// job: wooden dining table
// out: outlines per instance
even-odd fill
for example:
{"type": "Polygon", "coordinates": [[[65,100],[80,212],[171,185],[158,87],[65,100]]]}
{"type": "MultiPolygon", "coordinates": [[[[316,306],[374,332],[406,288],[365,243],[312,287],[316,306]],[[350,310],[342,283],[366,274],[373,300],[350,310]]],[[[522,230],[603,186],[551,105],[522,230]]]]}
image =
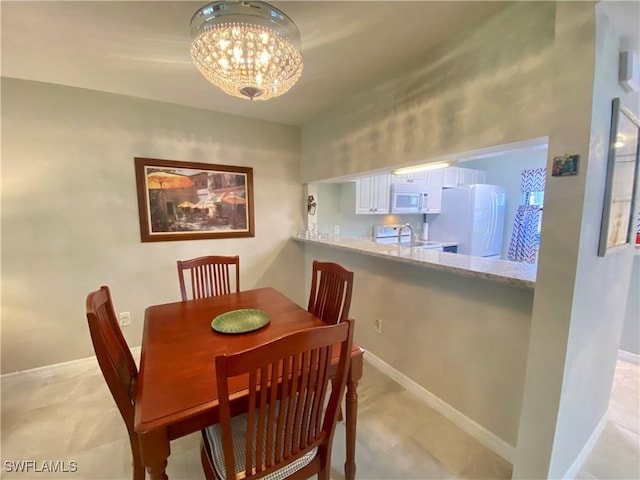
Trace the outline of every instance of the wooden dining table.
{"type": "MultiPolygon", "coordinates": [[[[136,386],[134,427],[138,435],[142,459],[151,480],[168,479],[165,470],[170,453],[170,441],[200,430],[219,421],[218,398],[214,358],[218,355],[233,353],[258,346],[296,331],[324,325],[322,321],[273,288],[262,288],[219,296],[151,306],[146,309],[139,374],[136,386]],[[214,331],[211,325],[213,319],[221,314],[238,309],[257,309],[269,313],[270,321],[266,326],[251,332],[239,334],[225,334],[214,331]]],[[[347,382],[345,415],[346,429],[346,448],[345,479],[352,480],[355,476],[355,443],[357,408],[357,384],[363,373],[363,350],[354,343],[347,382]]],[[[235,392],[237,401],[242,401],[242,388],[235,392]]],[[[334,351],[334,362],[337,363],[339,351],[334,351]]]]}

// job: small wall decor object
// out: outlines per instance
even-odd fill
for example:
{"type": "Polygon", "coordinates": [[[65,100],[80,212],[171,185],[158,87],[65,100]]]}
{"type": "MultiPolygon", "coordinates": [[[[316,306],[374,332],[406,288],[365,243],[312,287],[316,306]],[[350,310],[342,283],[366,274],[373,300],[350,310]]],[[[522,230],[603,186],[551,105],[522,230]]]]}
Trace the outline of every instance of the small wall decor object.
{"type": "Polygon", "coordinates": [[[307,200],[307,211],[309,215],[315,215],[316,213],[317,204],[315,200],[313,195],[308,195],[307,200]]]}
{"type": "Polygon", "coordinates": [[[564,156],[560,156],[554,157],[552,168],[552,176],[568,176],[577,175],[580,156],[576,154],[572,155],[565,154],[564,156]]]}
{"type": "Polygon", "coordinates": [[[603,256],[615,249],[631,243],[636,231],[635,221],[638,207],[638,169],[640,122],[630,111],[622,106],[619,98],[614,98],[612,106],[612,116],[604,198],[604,203],[598,252],[598,256],[603,256]]]}
{"type": "Polygon", "coordinates": [[[136,157],[135,167],[141,235],[141,242],[247,237],[255,237],[253,200],[253,168],[201,163],[141,158],[136,157]]]}

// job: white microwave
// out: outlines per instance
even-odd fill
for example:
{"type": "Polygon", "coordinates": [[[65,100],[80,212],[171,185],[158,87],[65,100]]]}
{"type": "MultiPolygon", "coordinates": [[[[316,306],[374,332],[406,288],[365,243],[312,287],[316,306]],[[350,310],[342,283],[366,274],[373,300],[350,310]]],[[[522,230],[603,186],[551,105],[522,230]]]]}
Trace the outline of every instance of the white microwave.
{"type": "Polygon", "coordinates": [[[392,188],[391,197],[391,213],[405,214],[408,213],[422,213],[427,207],[427,193],[413,187],[413,188],[405,186],[397,186],[392,188]]]}

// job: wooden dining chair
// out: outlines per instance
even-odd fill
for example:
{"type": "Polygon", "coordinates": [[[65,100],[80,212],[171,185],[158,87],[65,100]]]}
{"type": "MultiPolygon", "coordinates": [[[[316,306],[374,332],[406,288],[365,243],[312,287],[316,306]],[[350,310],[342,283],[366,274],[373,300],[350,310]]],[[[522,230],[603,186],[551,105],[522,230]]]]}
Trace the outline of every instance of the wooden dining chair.
{"type": "Polygon", "coordinates": [[[189,277],[190,294],[192,299],[196,299],[232,293],[232,280],[231,270],[235,269],[235,292],[240,292],[239,263],[239,256],[205,256],[183,261],[177,261],[179,280],[182,299],[184,301],[188,300],[187,285],[185,274],[189,277]]]}
{"type": "Polygon", "coordinates": [[[318,327],[297,332],[260,346],[236,354],[216,356],[215,363],[219,401],[220,422],[202,431],[202,464],[207,479],[307,479],[316,474],[322,480],[330,479],[332,442],[336,424],[338,407],[344,392],[352,346],[354,321],[348,320],[338,325],[318,327]],[[248,382],[248,396],[241,412],[232,411],[230,399],[237,395],[238,381],[248,382]],[[332,373],[332,348],[340,344],[340,355],[334,377],[334,388],[327,389],[332,373]],[[328,403],[324,406],[329,389],[328,403]]]}
{"type": "Polygon", "coordinates": [[[353,284],[353,273],[336,263],[326,262],[321,262],[314,260],[311,287],[308,307],[308,311],[328,324],[333,324],[341,322],[348,318],[352,294],[353,284]]]}
{"type": "Polygon", "coordinates": [[[144,466],[141,459],[138,436],[134,430],[134,409],[135,395],[138,372],[136,365],[118,323],[109,288],[103,285],[99,290],[89,293],[86,300],[86,313],[91,337],[96,356],[102,373],[124,421],[128,432],[133,459],[133,480],[145,480],[144,466]]]}

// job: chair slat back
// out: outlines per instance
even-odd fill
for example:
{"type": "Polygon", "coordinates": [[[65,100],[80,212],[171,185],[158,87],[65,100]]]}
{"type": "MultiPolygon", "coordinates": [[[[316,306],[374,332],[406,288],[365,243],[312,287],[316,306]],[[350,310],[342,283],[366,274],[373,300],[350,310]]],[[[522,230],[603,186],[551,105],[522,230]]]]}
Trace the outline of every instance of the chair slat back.
{"type": "Polygon", "coordinates": [[[133,458],[133,480],[144,480],[145,474],[140,455],[138,437],[134,429],[134,416],[136,387],[138,372],[135,362],[118,323],[109,288],[103,285],[99,290],[89,293],[86,300],[86,314],[93,345],[100,368],[110,391],[120,412],[128,431],[133,458]]]}
{"type": "Polygon", "coordinates": [[[192,299],[196,299],[233,293],[235,285],[235,292],[240,292],[239,265],[239,256],[235,256],[210,256],[200,257],[184,261],[177,261],[178,272],[182,299],[184,301],[189,300],[189,294],[192,299]],[[235,275],[232,275],[232,269],[235,269],[235,275]],[[187,285],[189,285],[189,292],[187,292],[187,285]],[[187,276],[188,280],[184,277],[187,276]]]}
{"type": "Polygon", "coordinates": [[[133,404],[135,393],[135,385],[138,374],[136,365],[118,323],[108,287],[104,286],[99,290],[91,293],[87,296],[86,307],[88,324],[94,348],[101,371],[122,415],[126,423],[129,416],[133,421],[133,404]]]}
{"type": "Polygon", "coordinates": [[[353,273],[337,263],[313,261],[313,268],[311,288],[308,307],[308,311],[328,324],[335,324],[343,321],[348,318],[349,314],[353,285],[353,273]]]}
{"type": "Polygon", "coordinates": [[[233,435],[231,426],[230,385],[234,378],[248,375],[247,430],[245,441],[245,456],[240,477],[249,479],[263,476],[280,469],[318,447],[324,449],[323,462],[330,462],[331,445],[340,403],[344,390],[353,337],[353,320],[348,320],[338,325],[321,327],[294,333],[254,349],[232,355],[222,355],[215,358],[220,406],[220,423],[225,461],[226,478],[236,478],[233,435]],[[331,376],[332,349],[333,345],[340,347],[340,357],[335,376],[331,376]],[[331,377],[335,383],[331,389],[326,409],[324,406],[331,377]]]}

